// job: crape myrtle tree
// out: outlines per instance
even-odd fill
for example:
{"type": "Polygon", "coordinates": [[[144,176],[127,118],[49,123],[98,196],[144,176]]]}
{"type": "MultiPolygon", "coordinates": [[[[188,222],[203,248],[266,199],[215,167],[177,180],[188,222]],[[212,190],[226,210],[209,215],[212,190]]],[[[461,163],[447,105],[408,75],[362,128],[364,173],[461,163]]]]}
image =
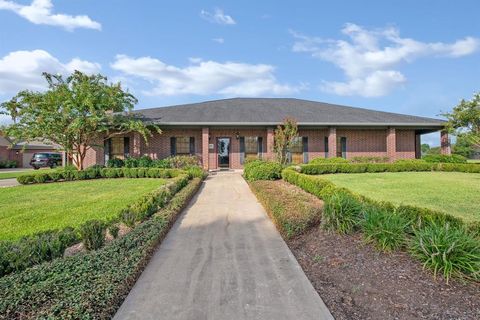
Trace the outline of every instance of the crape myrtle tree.
{"type": "Polygon", "coordinates": [[[133,95],[123,90],[120,83],[111,84],[107,82],[107,78],[99,74],[95,75],[87,75],[77,71],[65,78],[61,75],[55,75],[47,73],[42,74],[48,84],[48,88],[45,92],[22,91],[10,100],[1,104],[2,113],[12,117],[13,123],[4,128],[5,134],[16,141],[20,140],[29,141],[37,140],[58,144],[72,160],[78,170],[84,169],[84,160],[88,150],[93,147],[103,147],[103,141],[112,137],[130,132],[138,132],[146,140],[156,131],[161,132],[156,126],[147,126],[131,112],[138,101],[133,95]]]}
{"type": "Polygon", "coordinates": [[[448,119],[447,128],[451,132],[457,136],[457,141],[458,147],[456,148],[458,153],[465,155],[469,155],[475,146],[480,146],[480,92],[475,94],[471,100],[462,100],[458,105],[453,108],[452,112],[443,114],[448,119]]]}
{"type": "Polygon", "coordinates": [[[274,133],[274,149],[276,160],[283,165],[287,164],[289,159],[287,155],[293,142],[295,137],[297,137],[298,133],[298,129],[296,120],[292,118],[286,118],[282,124],[277,126],[277,128],[274,133]]]}

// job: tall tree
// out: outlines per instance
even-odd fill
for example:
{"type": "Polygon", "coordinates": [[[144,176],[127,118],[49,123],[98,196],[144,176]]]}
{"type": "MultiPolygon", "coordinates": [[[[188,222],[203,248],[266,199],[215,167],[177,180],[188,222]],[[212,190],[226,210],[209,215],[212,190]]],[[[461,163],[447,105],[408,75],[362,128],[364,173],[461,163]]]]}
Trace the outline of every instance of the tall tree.
{"type": "Polygon", "coordinates": [[[161,131],[155,126],[147,126],[131,112],[138,101],[133,95],[123,90],[120,83],[113,84],[107,83],[107,78],[101,75],[87,75],[76,70],[74,73],[67,77],[45,73],[43,75],[48,84],[48,90],[44,92],[22,91],[10,100],[1,104],[3,114],[11,116],[13,123],[5,128],[5,133],[16,141],[21,140],[27,141],[40,140],[60,145],[65,152],[71,157],[75,166],[80,170],[84,168],[84,161],[87,151],[91,148],[97,146],[103,147],[103,141],[112,137],[130,132],[139,132],[146,142],[154,131],[161,131]]]}
{"type": "Polygon", "coordinates": [[[476,146],[480,146],[480,92],[475,94],[471,100],[462,100],[458,105],[453,108],[452,112],[443,114],[448,120],[447,128],[457,136],[457,141],[460,139],[462,147],[469,146],[471,147],[476,146]]]}
{"type": "Polygon", "coordinates": [[[274,151],[276,156],[276,160],[282,164],[288,164],[288,159],[287,154],[291,146],[294,139],[298,134],[298,129],[296,120],[292,118],[286,118],[282,124],[277,126],[274,136],[274,151]]]}

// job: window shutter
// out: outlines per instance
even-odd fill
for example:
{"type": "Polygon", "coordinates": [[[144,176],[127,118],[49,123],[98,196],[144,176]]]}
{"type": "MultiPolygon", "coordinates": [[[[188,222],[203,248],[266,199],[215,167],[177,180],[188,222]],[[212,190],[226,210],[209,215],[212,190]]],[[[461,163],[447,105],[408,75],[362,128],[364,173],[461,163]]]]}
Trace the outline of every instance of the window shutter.
{"type": "Polygon", "coordinates": [[[190,153],[191,155],[195,155],[195,137],[190,137],[190,153]]]}
{"type": "Polygon", "coordinates": [[[125,158],[129,157],[130,151],[130,139],[129,137],[125,137],[124,140],[124,156],[125,158]]]}
{"type": "Polygon", "coordinates": [[[328,140],[329,140],[327,136],[325,137],[324,138],[324,144],[325,154],[325,158],[328,158],[329,149],[329,145],[328,140]]]}
{"type": "Polygon", "coordinates": [[[175,156],[176,154],[176,137],[171,137],[170,140],[170,150],[171,156],[175,156]]]}
{"type": "Polygon", "coordinates": [[[108,139],[104,141],[104,164],[106,165],[110,158],[111,148],[111,139],[108,139]]]}
{"type": "Polygon", "coordinates": [[[258,158],[261,159],[262,159],[263,153],[263,137],[259,137],[257,138],[258,146],[258,158]]]}
{"type": "Polygon", "coordinates": [[[346,137],[341,137],[341,150],[342,158],[345,158],[346,160],[347,145],[347,141],[346,137]]]}
{"type": "Polygon", "coordinates": [[[239,138],[240,152],[240,164],[244,164],[245,160],[245,137],[241,137],[239,138]]]}
{"type": "Polygon", "coordinates": [[[302,137],[303,156],[303,163],[308,163],[309,159],[308,152],[308,137],[302,137]]]}

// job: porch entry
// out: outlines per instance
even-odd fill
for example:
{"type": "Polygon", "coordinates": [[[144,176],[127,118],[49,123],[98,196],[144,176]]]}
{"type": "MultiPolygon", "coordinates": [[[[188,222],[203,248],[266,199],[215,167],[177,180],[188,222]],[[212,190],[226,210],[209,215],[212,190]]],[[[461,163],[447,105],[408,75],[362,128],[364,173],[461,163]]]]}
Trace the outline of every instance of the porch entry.
{"type": "Polygon", "coordinates": [[[217,138],[217,145],[218,163],[218,167],[221,168],[229,168],[230,166],[230,138],[226,138],[225,137],[221,138],[217,138]]]}

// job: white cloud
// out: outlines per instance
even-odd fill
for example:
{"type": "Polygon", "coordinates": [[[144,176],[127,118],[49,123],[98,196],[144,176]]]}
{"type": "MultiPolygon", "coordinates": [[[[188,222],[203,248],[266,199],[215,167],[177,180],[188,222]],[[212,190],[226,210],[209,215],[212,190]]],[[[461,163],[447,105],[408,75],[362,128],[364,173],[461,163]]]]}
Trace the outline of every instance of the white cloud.
{"type": "Polygon", "coordinates": [[[215,8],[213,13],[210,12],[205,10],[201,10],[200,15],[202,18],[210,22],[219,24],[224,25],[235,25],[236,21],[229,15],[225,14],[222,9],[216,8],[215,8]]]}
{"type": "Polygon", "coordinates": [[[110,66],[126,75],[140,78],[153,84],[153,88],[144,94],[166,96],[187,94],[204,95],[214,94],[244,96],[275,95],[284,95],[298,92],[302,87],[278,83],[274,75],[275,67],[265,64],[252,64],[233,62],[204,61],[198,58],[190,59],[190,64],[184,68],[168,65],[157,59],[150,57],[131,58],[125,55],[117,55],[115,62],[110,66]]]}
{"type": "Polygon", "coordinates": [[[22,5],[12,1],[4,0],[0,0],[0,10],[8,10],[14,12],[22,17],[35,24],[42,24],[62,27],[70,31],[74,30],[76,28],[85,28],[101,30],[101,24],[91,19],[85,15],[79,15],[75,16],[64,14],[53,14],[53,5],[51,0],[33,0],[30,5],[22,5]]]}
{"type": "Polygon", "coordinates": [[[222,44],[225,42],[224,38],[214,38],[211,40],[217,43],[222,44]]]}
{"type": "Polygon", "coordinates": [[[385,95],[406,81],[406,77],[397,69],[401,63],[409,63],[421,57],[430,56],[435,56],[456,58],[475,53],[480,47],[480,40],[472,37],[467,37],[451,43],[435,42],[429,43],[401,37],[398,29],[391,27],[383,29],[368,30],[355,24],[346,24],[342,31],[348,40],[324,39],[308,36],[291,31],[295,41],[292,48],[293,52],[306,52],[317,58],[332,63],[343,71],[347,79],[347,82],[327,82],[323,85],[323,89],[341,95],[359,95],[368,97],[385,95]]]}
{"type": "Polygon", "coordinates": [[[68,74],[76,70],[82,71],[90,74],[99,72],[101,68],[100,64],[82,60],[75,58],[64,64],[44,50],[34,50],[32,51],[15,51],[10,53],[5,56],[0,58],[0,94],[14,94],[23,89],[38,90],[43,90],[46,86],[45,80],[42,76],[42,72],[56,73],[63,74],[68,74]]]}

